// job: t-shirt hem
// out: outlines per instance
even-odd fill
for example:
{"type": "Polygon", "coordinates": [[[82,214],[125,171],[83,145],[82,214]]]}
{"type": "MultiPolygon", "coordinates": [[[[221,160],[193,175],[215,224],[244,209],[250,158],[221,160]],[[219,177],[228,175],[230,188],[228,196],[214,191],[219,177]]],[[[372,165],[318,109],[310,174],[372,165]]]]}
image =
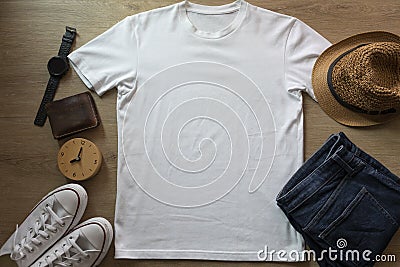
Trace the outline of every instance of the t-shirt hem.
{"type": "MultiPolygon", "coordinates": [[[[208,251],[186,250],[126,250],[116,249],[114,259],[151,259],[182,260],[202,260],[225,261],[239,261],[262,262],[300,262],[305,261],[303,257],[293,258],[278,256],[278,252],[272,254],[267,257],[263,254],[259,254],[259,252],[240,252],[220,251],[222,252],[214,251],[208,251]]],[[[300,250],[299,255],[302,254],[300,250]]]]}

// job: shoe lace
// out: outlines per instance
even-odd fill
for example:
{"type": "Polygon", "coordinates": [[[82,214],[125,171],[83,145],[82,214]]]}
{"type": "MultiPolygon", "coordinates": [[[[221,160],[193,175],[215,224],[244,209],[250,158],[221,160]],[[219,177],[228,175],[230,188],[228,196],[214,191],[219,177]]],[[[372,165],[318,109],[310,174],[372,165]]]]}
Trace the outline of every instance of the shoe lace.
{"type": "Polygon", "coordinates": [[[34,246],[39,246],[43,243],[37,238],[41,237],[47,241],[50,237],[49,232],[57,233],[58,229],[55,227],[58,223],[61,227],[65,226],[64,220],[72,216],[70,215],[61,218],[54,212],[51,206],[47,204],[44,209],[44,211],[40,214],[33,227],[29,229],[24,237],[19,244],[15,243],[19,228],[17,223],[15,233],[13,241],[13,249],[10,258],[15,261],[18,261],[26,256],[26,251],[30,253],[34,252],[34,246]],[[54,221],[53,225],[51,222],[51,217],[54,221]]]}
{"type": "Polygon", "coordinates": [[[83,250],[76,242],[71,236],[70,238],[66,239],[66,243],[63,244],[61,253],[57,250],[51,253],[56,256],[54,257],[47,255],[44,259],[45,263],[44,261],[39,262],[39,267],[44,266],[52,267],[56,266],[60,266],[65,267],[73,266],[73,262],[79,263],[82,261],[82,257],[85,259],[91,258],[89,253],[96,252],[100,252],[100,250],[83,250]]]}

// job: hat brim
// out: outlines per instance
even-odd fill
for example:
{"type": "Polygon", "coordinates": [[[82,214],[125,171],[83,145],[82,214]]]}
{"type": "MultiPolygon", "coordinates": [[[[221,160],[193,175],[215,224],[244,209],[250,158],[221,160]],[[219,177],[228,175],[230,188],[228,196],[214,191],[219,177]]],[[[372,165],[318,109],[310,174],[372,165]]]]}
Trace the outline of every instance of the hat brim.
{"type": "Polygon", "coordinates": [[[380,124],[396,118],[400,113],[380,115],[369,115],[355,112],[341,105],[334,97],[329,89],[327,79],[328,70],[331,64],[342,54],[362,44],[377,42],[395,42],[400,43],[400,37],[394,34],[387,32],[378,31],[376,32],[369,32],[356,35],[343,40],[331,46],[320,55],[314,65],[312,75],[312,84],[317,101],[326,114],[338,122],[348,126],[370,126],[380,124]]]}

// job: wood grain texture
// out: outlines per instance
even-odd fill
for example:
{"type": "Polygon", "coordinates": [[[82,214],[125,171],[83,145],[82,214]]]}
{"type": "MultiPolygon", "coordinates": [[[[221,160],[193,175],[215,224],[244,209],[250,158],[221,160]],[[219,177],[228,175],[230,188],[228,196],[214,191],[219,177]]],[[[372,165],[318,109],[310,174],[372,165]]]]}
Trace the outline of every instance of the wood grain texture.
{"type": "MultiPolygon", "coordinates": [[[[0,92],[0,163],[1,176],[0,197],[0,244],[4,243],[15,228],[16,224],[21,222],[36,202],[50,190],[67,182],[57,169],[57,152],[63,141],[58,142],[54,140],[48,123],[42,128],[33,125],[34,118],[48,80],[46,65],[49,58],[57,53],[65,25],[75,26],[79,32],[74,48],[80,47],[128,15],[175,3],[175,1],[161,1],[107,0],[101,1],[79,0],[5,0],[0,2],[0,92]]],[[[335,1],[313,0],[282,0],[272,1],[248,0],[252,4],[301,19],[332,42],[336,42],[353,34],[375,30],[382,30],[400,34],[400,0],[339,0],[335,1]]],[[[304,103],[305,117],[305,158],[309,157],[331,133],[343,131],[364,150],[372,154],[396,174],[400,175],[399,155],[400,149],[400,119],[380,126],[356,129],[343,126],[330,119],[309,97],[305,97],[304,103]]],[[[116,102],[116,94],[115,90],[100,98],[94,95],[102,121],[101,127],[76,135],[96,142],[103,153],[104,161],[99,174],[94,178],[80,183],[87,189],[90,199],[83,220],[96,216],[102,216],[113,222],[116,188],[117,136],[115,106],[116,102]]],[[[200,261],[152,260],[113,260],[113,246],[101,266],[125,266],[146,267],[189,266],[196,267],[211,266],[242,267],[257,266],[299,266],[303,267],[318,266],[315,262],[291,264],[200,261]]],[[[87,89],[74,72],[70,71],[64,78],[59,87],[56,97],[58,99],[82,92],[87,89]]],[[[375,266],[400,266],[400,233],[396,234],[386,251],[397,255],[398,263],[380,263],[375,266]]],[[[199,4],[217,5],[229,3],[225,0],[195,0],[199,4]]],[[[0,266],[16,266],[6,255],[0,258],[0,266]]]]}

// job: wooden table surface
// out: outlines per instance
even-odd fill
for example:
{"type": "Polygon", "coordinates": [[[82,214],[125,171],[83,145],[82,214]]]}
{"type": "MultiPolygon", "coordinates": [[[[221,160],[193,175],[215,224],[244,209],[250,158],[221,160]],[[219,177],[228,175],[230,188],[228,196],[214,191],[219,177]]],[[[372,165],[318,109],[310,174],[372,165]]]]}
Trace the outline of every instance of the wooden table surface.
{"type": "MultiPolygon", "coordinates": [[[[49,77],[46,66],[48,59],[57,53],[66,24],[78,28],[78,34],[74,48],[78,48],[107,29],[126,16],[147,10],[175,3],[175,1],[115,0],[94,1],[86,0],[37,0],[33,1],[19,0],[2,0],[0,4],[0,69],[0,168],[1,172],[0,201],[0,244],[4,243],[9,236],[38,200],[52,189],[68,182],[59,172],[56,163],[57,151],[65,140],[59,141],[54,140],[48,123],[43,127],[33,126],[33,120],[49,77]]],[[[315,0],[278,0],[274,1],[248,0],[252,4],[301,19],[332,42],[336,42],[354,34],[376,30],[384,30],[400,35],[400,0],[339,0],[335,1],[315,0]]],[[[400,175],[399,153],[400,149],[400,119],[377,127],[359,128],[351,128],[340,125],[331,119],[307,96],[305,100],[305,158],[309,157],[331,133],[343,131],[360,147],[374,156],[396,174],[400,175]]],[[[115,104],[117,91],[113,90],[102,97],[94,96],[102,121],[101,127],[77,135],[91,140],[97,143],[104,155],[104,164],[99,174],[95,178],[81,183],[87,189],[90,201],[82,220],[95,216],[102,216],[113,222],[116,188],[117,136],[115,104]]],[[[101,266],[133,266],[137,267],[152,266],[164,267],[169,266],[261,266],[319,266],[314,262],[287,264],[202,261],[150,260],[113,260],[114,248],[113,245],[101,266]]],[[[85,91],[86,88],[74,71],[69,71],[60,84],[55,98],[58,99],[85,91]]],[[[400,266],[400,230],[384,253],[397,255],[397,263],[380,263],[376,266],[400,266]]],[[[195,0],[199,4],[218,5],[230,3],[226,0],[195,0]]],[[[6,255],[0,258],[0,266],[16,266],[6,255]]]]}

